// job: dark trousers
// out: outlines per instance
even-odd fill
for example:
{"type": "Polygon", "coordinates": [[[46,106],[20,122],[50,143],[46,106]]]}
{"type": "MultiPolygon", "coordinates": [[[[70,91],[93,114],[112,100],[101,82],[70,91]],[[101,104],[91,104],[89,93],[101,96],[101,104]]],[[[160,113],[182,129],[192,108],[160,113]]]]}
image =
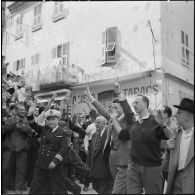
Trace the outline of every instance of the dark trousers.
{"type": "Polygon", "coordinates": [[[92,176],[92,186],[95,191],[99,194],[112,194],[113,181],[112,178],[93,178],[92,176]]]}
{"type": "Polygon", "coordinates": [[[19,152],[7,151],[3,151],[3,187],[6,188],[9,184],[10,179],[13,175],[13,171],[15,168],[15,189],[18,190],[23,189],[23,188],[25,184],[27,161],[27,151],[19,152]]]}
{"type": "Polygon", "coordinates": [[[138,165],[132,162],[128,165],[127,176],[127,194],[141,194],[143,191],[143,187],[144,189],[146,194],[161,194],[162,180],[163,178],[162,173],[161,166],[149,167],[138,165]]]}
{"type": "Polygon", "coordinates": [[[33,180],[31,186],[31,190],[30,188],[29,194],[41,194],[39,193],[43,192],[43,194],[67,194],[67,190],[65,185],[65,181],[62,167],[60,167],[58,166],[50,170],[46,169],[41,169],[38,167],[35,168],[35,171],[33,180]],[[47,190],[47,193],[44,193],[45,191],[45,186],[49,186],[47,185],[51,184],[49,190],[47,190]]]}
{"type": "Polygon", "coordinates": [[[36,167],[36,162],[38,158],[38,153],[39,147],[38,138],[32,137],[30,140],[30,144],[29,142],[30,147],[28,153],[28,161],[27,168],[28,172],[27,177],[27,185],[30,187],[33,177],[34,173],[35,165],[36,167]]]}

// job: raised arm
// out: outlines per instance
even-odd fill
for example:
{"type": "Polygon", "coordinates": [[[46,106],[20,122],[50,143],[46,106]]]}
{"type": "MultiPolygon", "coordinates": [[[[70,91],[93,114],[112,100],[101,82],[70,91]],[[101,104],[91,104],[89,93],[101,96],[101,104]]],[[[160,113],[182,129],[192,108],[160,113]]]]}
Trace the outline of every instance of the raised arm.
{"type": "Polygon", "coordinates": [[[90,91],[89,86],[87,86],[87,88],[85,92],[84,92],[86,96],[87,96],[89,100],[92,104],[102,116],[104,116],[108,121],[110,118],[110,116],[108,110],[99,102],[93,98],[93,97],[90,91]]]}

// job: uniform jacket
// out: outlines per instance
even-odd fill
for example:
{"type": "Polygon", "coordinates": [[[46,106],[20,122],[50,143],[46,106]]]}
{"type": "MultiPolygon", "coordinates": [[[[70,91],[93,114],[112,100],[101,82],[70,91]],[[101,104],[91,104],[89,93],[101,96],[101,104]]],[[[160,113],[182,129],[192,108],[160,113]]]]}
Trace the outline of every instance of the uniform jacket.
{"type": "MultiPolygon", "coordinates": [[[[194,194],[194,132],[190,143],[190,144],[186,160],[185,165],[183,172],[182,185],[182,193],[185,194],[194,194]]],[[[167,186],[166,194],[171,194],[173,189],[174,180],[178,166],[179,155],[180,145],[182,132],[183,131],[179,130],[177,135],[176,136],[175,148],[170,152],[169,171],[167,186]]]]}
{"type": "Polygon", "coordinates": [[[19,152],[28,150],[29,146],[28,145],[29,135],[32,134],[32,130],[29,125],[28,120],[25,118],[21,120],[20,119],[19,125],[20,123],[20,127],[16,127],[17,121],[18,120],[17,117],[11,117],[6,121],[5,125],[2,130],[3,130],[3,134],[5,135],[5,139],[3,143],[3,148],[4,150],[15,151],[19,152]]]}
{"type": "MultiPolygon", "coordinates": [[[[113,138],[112,143],[113,141],[113,146],[112,146],[114,150],[111,150],[110,157],[110,166],[114,166],[116,165],[123,166],[127,166],[128,162],[130,158],[129,155],[130,145],[130,141],[124,141],[119,139],[118,136],[118,135],[115,130],[112,130],[112,134],[113,138]]],[[[130,108],[128,103],[127,100],[124,100],[121,104],[122,108],[124,108],[124,112],[125,116],[119,121],[119,123],[122,128],[126,128],[131,122],[131,121],[133,117],[133,113],[130,108]]],[[[94,107],[108,120],[110,119],[110,117],[109,113],[103,105],[101,104],[96,100],[93,103],[94,107]]],[[[107,138],[107,140],[106,142],[109,140],[107,138]]],[[[104,143],[107,144],[109,144],[108,143],[104,143]]]]}
{"type": "MultiPolygon", "coordinates": [[[[38,155],[37,166],[40,168],[45,169],[49,169],[49,165],[52,161],[53,162],[57,165],[61,165],[62,167],[62,162],[67,158],[68,150],[68,146],[67,133],[60,127],[59,127],[53,132],[52,133],[48,126],[41,126],[39,125],[33,121],[31,121],[30,126],[39,134],[41,139],[39,151],[38,155]]],[[[30,120],[33,118],[29,117],[27,118],[30,120]]]]}
{"type": "Polygon", "coordinates": [[[96,131],[92,136],[92,142],[91,159],[91,176],[95,178],[108,178],[112,175],[110,175],[109,166],[109,153],[103,152],[105,140],[106,140],[107,132],[107,128],[106,128],[102,136],[98,147],[95,152],[95,149],[98,136],[98,134],[96,131]]]}

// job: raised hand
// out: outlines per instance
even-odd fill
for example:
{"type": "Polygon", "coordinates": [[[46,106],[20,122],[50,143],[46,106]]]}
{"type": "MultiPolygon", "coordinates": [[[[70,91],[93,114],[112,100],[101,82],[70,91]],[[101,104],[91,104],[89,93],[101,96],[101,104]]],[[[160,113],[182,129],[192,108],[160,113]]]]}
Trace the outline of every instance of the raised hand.
{"type": "Polygon", "coordinates": [[[51,99],[51,101],[55,101],[56,96],[57,97],[56,93],[54,93],[51,99]]]}
{"type": "Polygon", "coordinates": [[[85,91],[84,92],[85,95],[90,98],[92,97],[91,90],[90,92],[89,86],[87,86],[85,91]]]}
{"type": "Polygon", "coordinates": [[[53,162],[52,161],[49,165],[49,169],[52,169],[56,167],[56,164],[53,162]]]}
{"type": "Polygon", "coordinates": [[[156,122],[160,125],[163,125],[164,123],[164,121],[160,110],[157,110],[157,115],[156,113],[155,118],[156,122]]]}
{"type": "Polygon", "coordinates": [[[111,119],[114,118],[116,118],[118,114],[114,108],[113,107],[112,105],[110,108],[110,115],[111,119]]]}
{"type": "Polygon", "coordinates": [[[115,94],[117,94],[121,93],[120,89],[120,85],[117,77],[116,79],[115,77],[114,82],[114,90],[115,94]]]}

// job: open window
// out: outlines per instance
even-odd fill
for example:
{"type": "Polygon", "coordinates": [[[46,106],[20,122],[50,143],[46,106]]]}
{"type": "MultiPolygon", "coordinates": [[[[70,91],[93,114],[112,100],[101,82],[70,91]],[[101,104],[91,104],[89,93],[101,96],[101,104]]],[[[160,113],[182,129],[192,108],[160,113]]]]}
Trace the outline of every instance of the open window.
{"type": "Polygon", "coordinates": [[[101,65],[107,65],[111,64],[116,63],[117,60],[116,55],[116,51],[117,35],[117,27],[110,27],[112,28],[107,28],[102,34],[102,52],[101,61],[101,65]]]}
{"type": "Polygon", "coordinates": [[[69,58],[68,60],[69,56],[69,42],[67,42],[67,43],[59,45],[56,47],[52,49],[52,56],[53,60],[55,58],[63,58],[63,65],[68,65],[69,61],[68,63],[69,58]]]}
{"type": "Polygon", "coordinates": [[[42,4],[39,4],[35,6],[34,9],[34,18],[33,22],[32,31],[37,31],[35,30],[41,29],[42,25],[41,20],[42,4]]]}
{"type": "Polygon", "coordinates": [[[54,4],[54,11],[53,15],[52,19],[53,17],[53,22],[55,22],[65,17],[65,12],[63,2],[57,1],[55,1],[54,4]]]}

